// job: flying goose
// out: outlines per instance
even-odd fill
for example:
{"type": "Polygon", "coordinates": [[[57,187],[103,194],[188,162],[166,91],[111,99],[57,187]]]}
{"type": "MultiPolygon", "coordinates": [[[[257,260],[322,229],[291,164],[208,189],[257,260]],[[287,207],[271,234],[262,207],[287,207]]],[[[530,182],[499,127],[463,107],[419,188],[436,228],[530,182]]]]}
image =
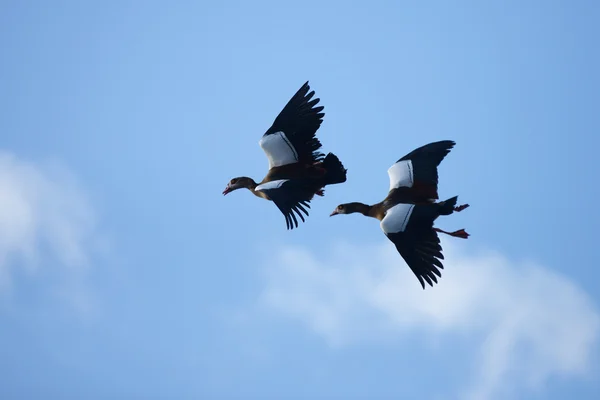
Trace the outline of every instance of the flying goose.
{"type": "Polygon", "coordinates": [[[418,279],[424,290],[426,281],[433,288],[433,282],[437,283],[437,277],[441,277],[443,254],[437,232],[465,239],[470,235],[463,229],[449,233],[433,226],[434,222],[440,215],[447,215],[464,210],[469,204],[456,206],[458,195],[438,203],[438,174],[437,167],[454,146],[454,141],[445,140],[428,144],[418,148],[401,158],[388,169],[390,184],[389,192],[386,198],[379,203],[371,205],[355,202],[338,205],[331,215],[358,213],[380,220],[380,226],[387,238],[394,243],[397,250],[418,279]]]}
{"type": "Polygon", "coordinates": [[[324,186],[346,182],[347,171],[336,155],[332,153],[325,155],[318,151],[322,146],[316,135],[324,117],[323,106],[314,107],[320,102],[319,97],[311,100],[315,93],[310,88],[308,80],[289,101],[260,140],[259,144],[268,159],[269,171],[259,184],[249,177],[237,177],[230,180],[222,194],[225,195],[235,190],[243,188],[250,190],[254,195],[274,202],[285,217],[288,230],[298,226],[297,215],[303,222],[309,214],[307,210],[314,195],[324,196],[324,186]]]}

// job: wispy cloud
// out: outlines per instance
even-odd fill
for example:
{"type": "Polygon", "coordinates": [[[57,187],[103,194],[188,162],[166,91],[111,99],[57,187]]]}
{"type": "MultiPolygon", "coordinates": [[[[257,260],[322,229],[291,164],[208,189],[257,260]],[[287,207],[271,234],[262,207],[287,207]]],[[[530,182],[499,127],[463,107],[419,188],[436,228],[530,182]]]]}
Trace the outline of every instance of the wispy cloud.
{"type": "Polygon", "coordinates": [[[379,246],[336,245],[328,254],[318,256],[305,248],[290,247],[280,248],[274,257],[270,255],[266,272],[266,285],[261,301],[263,305],[288,317],[300,320],[334,347],[339,348],[366,341],[380,341],[403,336],[398,333],[425,332],[443,341],[445,334],[453,332],[469,335],[473,351],[470,355],[475,375],[469,378],[472,384],[460,395],[468,400],[506,398],[514,391],[539,388],[541,384],[556,376],[570,377],[584,375],[590,366],[590,353],[598,338],[600,330],[600,317],[590,298],[568,278],[540,265],[510,260],[500,254],[492,252],[471,253],[467,245],[443,241],[446,258],[444,271],[439,285],[423,291],[414,276],[394,249],[386,243],[379,246]]]}
{"type": "Polygon", "coordinates": [[[91,254],[98,238],[96,234],[94,213],[86,197],[73,176],[67,169],[56,163],[44,163],[38,164],[21,159],[10,153],[0,151],[0,293],[6,294],[15,291],[14,278],[17,272],[26,274],[31,278],[39,276],[49,265],[60,266],[61,281],[69,290],[61,291],[61,296],[67,296],[73,305],[80,308],[87,308],[89,301],[80,284],[80,279],[90,264],[91,254]]]}

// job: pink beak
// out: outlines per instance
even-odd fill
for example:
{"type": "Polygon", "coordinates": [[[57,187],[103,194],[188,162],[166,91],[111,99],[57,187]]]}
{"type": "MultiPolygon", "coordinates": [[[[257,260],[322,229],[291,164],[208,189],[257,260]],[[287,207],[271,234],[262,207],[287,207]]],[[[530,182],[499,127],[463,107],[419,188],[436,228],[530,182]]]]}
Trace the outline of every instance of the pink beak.
{"type": "Polygon", "coordinates": [[[330,217],[336,215],[338,215],[338,213],[337,209],[333,211],[330,215],[330,217]]]}
{"type": "Polygon", "coordinates": [[[227,186],[223,192],[223,195],[227,195],[230,191],[231,193],[231,189],[229,185],[227,185],[227,186]]]}

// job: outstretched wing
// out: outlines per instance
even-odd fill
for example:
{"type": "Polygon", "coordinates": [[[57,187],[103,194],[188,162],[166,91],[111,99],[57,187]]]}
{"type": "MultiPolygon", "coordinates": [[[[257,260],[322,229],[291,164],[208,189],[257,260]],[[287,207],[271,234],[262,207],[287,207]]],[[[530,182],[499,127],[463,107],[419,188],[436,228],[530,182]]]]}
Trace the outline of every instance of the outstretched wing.
{"type": "Polygon", "coordinates": [[[397,250],[419,281],[424,290],[426,281],[430,286],[438,282],[437,278],[441,277],[441,273],[443,256],[439,238],[437,234],[433,229],[433,211],[432,206],[424,205],[403,204],[401,203],[389,209],[381,222],[381,228],[389,240],[393,242],[397,250]]]}
{"type": "Polygon", "coordinates": [[[437,190],[438,188],[438,173],[437,168],[441,162],[454,146],[456,142],[448,140],[428,144],[414,150],[400,159],[388,169],[388,173],[390,181],[390,192],[400,187],[413,188],[424,197],[434,200],[439,198],[437,190]]]}
{"type": "Polygon", "coordinates": [[[314,195],[314,189],[312,190],[300,180],[291,180],[283,179],[268,182],[257,186],[255,190],[265,193],[276,205],[285,217],[288,230],[298,226],[298,222],[296,214],[304,223],[305,219],[304,215],[309,216],[307,208],[310,208],[310,201],[314,195]]]}
{"type": "Polygon", "coordinates": [[[307,81],[288,102],[273,122],[272,126],[268,129],[259,142],[269,161],[269,169],[293,163],[301,163],[312,164],[323,159],[324,155],[317,151],[322,145],[316,137],[316,133],[320,126],[324,117],[323,106],[316,107],[320,100],[319,98],[312,99],[315,93],[311,90],[307,81]]]}

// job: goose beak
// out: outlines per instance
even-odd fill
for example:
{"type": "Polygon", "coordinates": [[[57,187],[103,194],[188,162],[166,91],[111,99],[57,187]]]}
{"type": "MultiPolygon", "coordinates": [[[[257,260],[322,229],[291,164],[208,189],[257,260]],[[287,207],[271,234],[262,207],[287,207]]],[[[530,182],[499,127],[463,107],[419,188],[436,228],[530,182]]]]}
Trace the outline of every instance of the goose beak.
{"type": "Polygon", "coordinates": [[[333,215],[338,215],[337,209],[333,211],[330,215],[330,217],[335,216],[333,215]]]}
{"type": "Polygon", "coordinates": [[[223,195],[226,195],[232,191],[230,186],[228,184],[227,186],[223,192],[223,195]]]}

